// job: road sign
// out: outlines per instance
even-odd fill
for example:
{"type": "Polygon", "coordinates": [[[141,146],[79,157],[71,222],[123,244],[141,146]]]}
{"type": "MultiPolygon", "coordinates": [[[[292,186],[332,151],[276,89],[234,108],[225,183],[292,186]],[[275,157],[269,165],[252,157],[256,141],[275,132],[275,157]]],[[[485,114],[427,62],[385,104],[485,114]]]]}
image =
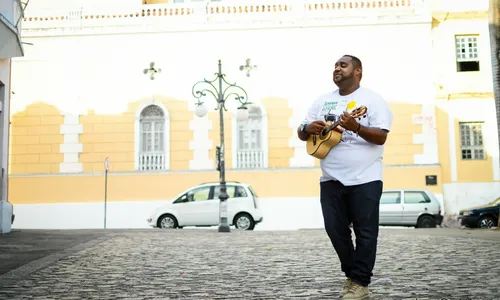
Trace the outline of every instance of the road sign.
{"type": "Polygon", "coordinates": [[[109,167],[109,160],[107,156],[104,161],[105,175],[105,182],[104,201],[104,229],[106,229],[106,225],[107,209],[107,182],[109,167]]]}

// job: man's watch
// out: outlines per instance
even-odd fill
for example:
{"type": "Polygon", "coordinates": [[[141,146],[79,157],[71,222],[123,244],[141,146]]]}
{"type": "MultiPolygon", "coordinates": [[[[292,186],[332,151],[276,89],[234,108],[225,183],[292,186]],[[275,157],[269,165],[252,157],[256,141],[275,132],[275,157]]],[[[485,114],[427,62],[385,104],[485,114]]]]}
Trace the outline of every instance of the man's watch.
{"type": "Polygon", "coordinates": [[[306,128],[307,124],[303,124],[301,130],[303,133],[306,133],[306,128]]]}

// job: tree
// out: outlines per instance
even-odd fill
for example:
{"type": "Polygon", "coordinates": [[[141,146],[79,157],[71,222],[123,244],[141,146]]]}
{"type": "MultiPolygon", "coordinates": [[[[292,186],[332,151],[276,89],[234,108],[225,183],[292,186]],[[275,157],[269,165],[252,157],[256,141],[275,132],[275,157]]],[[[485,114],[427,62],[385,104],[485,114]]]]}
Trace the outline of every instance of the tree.
{"type": "MultiPolygon", "coordinates": [[[[499,21],[500,14],[499,10],[500,6],[500,0],[490,0],[489,15],[489,23],[490,45],[491,52],[492,70],[492,76],[493,82],[495,103],[496,109],[497,129],[497,133],[499,137],[499,144],[498,146],[500,151],[500,67],[499,63],[500,59],[500,19],[499,21]]],[[[500,215],[499,213],[498,224],[499,229],[500,227],[500,215]]],[[[499,212],[500,214],[500,207],[499,212]]]]}

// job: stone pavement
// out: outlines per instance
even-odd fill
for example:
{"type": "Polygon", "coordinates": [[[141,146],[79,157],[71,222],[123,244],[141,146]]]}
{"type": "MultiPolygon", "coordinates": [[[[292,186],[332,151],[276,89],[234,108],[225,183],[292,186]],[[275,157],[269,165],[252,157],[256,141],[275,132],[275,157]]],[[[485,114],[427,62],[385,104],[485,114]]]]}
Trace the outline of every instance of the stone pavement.
{"type": "Polygon", "coordinates": [[[0,235],[0,276],[9,271],[22,266],[29,262],[43,258],[47,256],[89,241],[103,235],[103,232],[88,230],[69,231],[63,230],[14,230],[8,234],[0,235]]]}
{"type": "MultiPolygon", "coordinates": [[[[214,230],[122,230],[94,231],[96,237],[78,245],[65,247],[60,251],[0,275],[0,299],[338,299],[338,290],[342,283],[342,276],[337,258],[326,235],[323,230],[232,232],[228,234],[218,233],[214,230]]],[[[500,254],[500,232],[438,228],[434,229],[381,229],[379,241],[379,252],[372,285],[373,299],[500,299],[500,254]]],[[[0,245],[4,244],[4,237],[0,235],[0,245]]]]}

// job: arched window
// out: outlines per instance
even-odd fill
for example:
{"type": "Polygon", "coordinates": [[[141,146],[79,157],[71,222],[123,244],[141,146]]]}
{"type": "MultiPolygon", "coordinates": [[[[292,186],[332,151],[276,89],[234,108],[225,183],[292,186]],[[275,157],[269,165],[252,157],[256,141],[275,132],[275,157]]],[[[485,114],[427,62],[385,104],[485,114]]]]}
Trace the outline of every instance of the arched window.
{"type": "Polygon", "coordinates": [[[267,145],[266,140],[266,132],[267,128],[265,128],[264,116],[261,108],[257,105],[252,105],[248,107],[249,111],[249,118],[245,121],[236,121],[237,138],[236,151],[237,158],[236,163],[236,168],[266,168],[266,162],[265,164],[266,157],[265,152],[267,145]]]}
{"type": "Polygon", "coordinates": [[[168,159],[166,145],[167,144],[165,130],[166,132],[166,123],[165,112],[158,106],[153,104],[145,107],[140,113],[139,128],[140,135],[139,137],[138,170],[163,170],[167,168],[167,163],[168,159]]]}

